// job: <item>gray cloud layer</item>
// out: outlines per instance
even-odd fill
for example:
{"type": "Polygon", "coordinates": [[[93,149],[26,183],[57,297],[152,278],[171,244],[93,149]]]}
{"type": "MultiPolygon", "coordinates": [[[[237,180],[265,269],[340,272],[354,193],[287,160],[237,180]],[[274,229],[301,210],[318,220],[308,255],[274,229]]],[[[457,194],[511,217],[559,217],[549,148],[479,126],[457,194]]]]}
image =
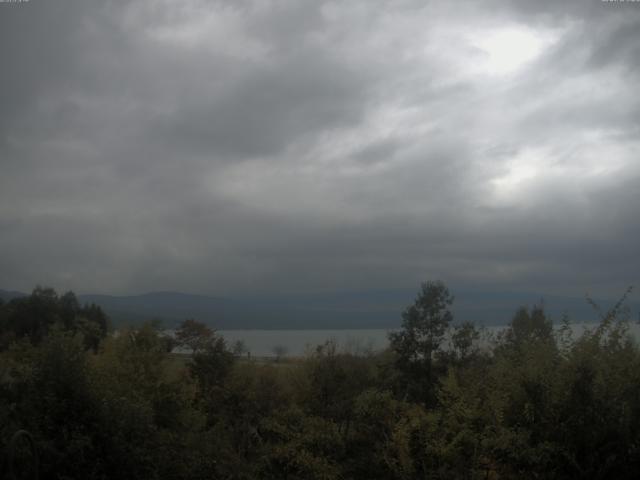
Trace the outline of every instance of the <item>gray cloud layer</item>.
{"type": "Polygon", "coordinates": [[[222,294],[414,287],[421,279],[442,278],[458,286],[581,293],[587,290],[607,294],[639,281],[640,202],[640,3],[492,1],[477,2],[248,0],[244,1],[34,1],[0,6],[0,286],[29,290],[36,282],[87,292],[137,292],[162,289],[222,294]]]}

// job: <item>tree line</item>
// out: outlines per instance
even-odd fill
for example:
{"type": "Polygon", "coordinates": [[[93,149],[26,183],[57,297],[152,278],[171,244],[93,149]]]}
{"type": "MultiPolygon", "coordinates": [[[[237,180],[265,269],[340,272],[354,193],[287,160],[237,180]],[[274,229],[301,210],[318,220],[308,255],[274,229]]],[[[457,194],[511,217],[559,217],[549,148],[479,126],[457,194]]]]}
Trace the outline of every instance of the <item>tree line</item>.
{"type": "Polygon", "coordinates": [[[248,359],[207,326],[194,320],[185,320],[172,338],[152,323],[110,333],[107,316],[97,305],[80,305],[72,292],[61,295],[50,289],[36,288],[31,295],[0,304],[0,470],[28,478],[37,467],[42,478],[71,479],[495,479],[544,478],[555,479],[636,478],[640,472],[640,349],[629,333],[630,320],[624,309],[624,297],[610,311],[600,312],[600,323],[577,336],[566,317],[556,329],[541,305],[517,309],[509,325],[494,338],[484,338],[474,323],[454,324],[451,309],[454,298],[442,282],[426,282],[402,315],[402,328],[389,334],[389,348],[381,352],[342,351],[333,341],[319,345],[303,359],[278,363],[248,359]],[[38,449],[38,462],[26,448],[15,450],[12,440],[16,431],[28,431],[38,449]],[[178,343],[190,354],[171,353],[178,343]]]}

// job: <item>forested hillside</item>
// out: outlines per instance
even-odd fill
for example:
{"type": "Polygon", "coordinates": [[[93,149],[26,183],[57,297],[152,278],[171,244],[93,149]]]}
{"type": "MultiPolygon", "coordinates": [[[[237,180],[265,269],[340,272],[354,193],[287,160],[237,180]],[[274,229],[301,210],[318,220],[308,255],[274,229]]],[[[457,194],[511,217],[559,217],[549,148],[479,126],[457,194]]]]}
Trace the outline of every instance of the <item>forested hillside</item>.
{"type": "Polygon", "coordinates": [[[402,312],[402,329],[391,335],[388,351],[355,354],[332,343],[321,344],[305,358],[269,361],[250,359],[232,350],[216,332],[196,321],[184,321],[174,340],[167,337],[151,323],[110,335],[107,318],[98,306],[80,304],[72,293],[60,295],[49,289],[36,289],[31,295],[0,303],[0,445],[4,473],[26,477],[38,468],[42,478],[89,479],[441,479],[597,478],[634,479],[640,474],[640,349],[627,333],[629,319],[622,300],[609,311],[600,311],[600,325],[574,339],[568,319],[556,330],[541,306],[516,310],[508,327],[493,339],[483,338],[472,323],[454,324],[452,313],[453,297],[442,282],[423,283],[414,302],[402,312]],[[25,442],[30,434],[40,456],[37,462],[25,442]],[[190,355],[170,353],[178,342],[190,355]]]}

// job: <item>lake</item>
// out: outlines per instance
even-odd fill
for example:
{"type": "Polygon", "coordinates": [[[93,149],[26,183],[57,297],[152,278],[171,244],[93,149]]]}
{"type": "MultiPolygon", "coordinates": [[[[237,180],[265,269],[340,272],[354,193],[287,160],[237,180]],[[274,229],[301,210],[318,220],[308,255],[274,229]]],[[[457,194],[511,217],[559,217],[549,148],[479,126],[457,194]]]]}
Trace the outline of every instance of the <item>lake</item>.
{"type": "Polygon", "coordinates": [[[347,348],[353,352],[361,352],[367,349],[375,351],[385,349],[388,343],[386,334],[391,330],[381,329],[357,329],[353,330],[220,330],[216,332],[224,337],[230,348],[238,340],[243,341],[252,356],[275,356],[273,349],[277,346],[285,347],[287,356],[302,356],[309,350],[332,339],[337,342],[340,348],[347,348]]]}
{"type": "MultiPolygon", "coordinates": [[[[311,349],[330,340],[336,341],[340,350],[347,350],[355,353],[359,353],[369,350],[377,351],[382,350],[388,346],[387,333],[393,330],[385,329],[362,329],[344,330],[336,329],[334,330],[218,330],[217,333],[223,336],[230,348],[238,340],[243,341],[251,355],[262,357],[275,356],[273,347],[280,346],[285,348],[287,356],[303,356],[311,349]]],[[[587,328],[593,328],[598,325],[594,323],[577,323],[572,325],[574,338],[578,336],[587,328]]],[[[636,339],[640,339],[640,326],[636,323],[630,323],[630,331],[636,339]]],[[[496,335],[504,326],[485,327],[485,335],[496,335]]]]}

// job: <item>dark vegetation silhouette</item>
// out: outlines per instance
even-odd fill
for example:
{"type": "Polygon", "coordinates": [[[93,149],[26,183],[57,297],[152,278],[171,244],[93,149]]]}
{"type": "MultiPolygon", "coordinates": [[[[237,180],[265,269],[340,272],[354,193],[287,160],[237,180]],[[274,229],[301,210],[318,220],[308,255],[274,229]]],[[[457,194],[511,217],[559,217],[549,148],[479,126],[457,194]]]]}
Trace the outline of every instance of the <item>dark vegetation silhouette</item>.
{"type": "Polygon", "coordinates": [[[331,341],[316,347],[305,358],[277,362],[243,358],[244,345],[231,349],[216,332],[195,320],[184,320],[172,338],[153,323],[112,333],[100,307],[79,304],[72,292],[60,296],[50,289],[36,288],[31,295],[0,304],[0,463],[3,475],[31,476],[37,466],[42,479],[503,479],[538,478],[553,479],[638,478],[640,471],[640,350],[629,334],[629,314],[624,309],[625,296],[608,312],[596,306],[600,323],[578,335],[565,317],[556,329],[541,305],[518,309],[508,327],[493,338],[470,323],[454,325],[450,308],[454,299],[443,282],[424,282],[413,304],[404,311],[402,329],[390,334],[390,346],[385,352],[347,352],[331,341]],[[18,448],[16,439],[25,437],[38,449],[18,448]]]}

